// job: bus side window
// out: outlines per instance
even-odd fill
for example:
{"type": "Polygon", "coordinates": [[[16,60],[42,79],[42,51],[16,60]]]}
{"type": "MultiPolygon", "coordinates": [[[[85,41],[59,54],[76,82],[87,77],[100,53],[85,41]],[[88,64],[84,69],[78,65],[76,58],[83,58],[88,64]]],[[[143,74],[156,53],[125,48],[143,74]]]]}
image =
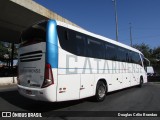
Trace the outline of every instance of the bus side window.
{"type": "Polygon", "coordinates": [[[103,46],[103,42],[102,42],[99,40],[95,38],[88,37],[87,40],[87,56],[89,57],[101,59],[104,59],[105,53],[104,47],[103,46]]]}
{"type": "Polygon", "coordinates": [[[127,49],[126,52],[126,62],[128,62],[129,64],[130,60],[129,51],[127,49]]]}
{"type": "Polygon", "coordinates": [[[121,47],[118,47],[117,52],[117,60],[122,62],[126,62],[126,58],[125,49],[121,47]]]}
{"type": "Polygon", "coordinates": [[[65,31],[65,40],[69,40],[69,33],[67,29],[65,31]]]}
{"type": "Polygon", "coordinates": [[[139,65],[143,66],[142,61],[140,57],[141,57],[141,54],[139,54],[139,65]]]}
{"type": "Polygon", "coordinates": [[[85,36],[84,35],[76,34],[76,40],[75,38],[76,42],[76,44],[77,48],[76,46],[77,52],[76,50],[76,55],[83,56],[85,56],[85,50],[86,52],[85,45],[85,36]]]}
{"type": "Polygon", "coordinates": [[[117,59],[117,55],[116,51],[117,53],[116,46],[113,45],[108,43],[108,44],[105,45],[106,47],[105,46],[106,50],[105,54],[106,52],[105,59],[108,60],[112,60],[116,61],[117,59]]]}

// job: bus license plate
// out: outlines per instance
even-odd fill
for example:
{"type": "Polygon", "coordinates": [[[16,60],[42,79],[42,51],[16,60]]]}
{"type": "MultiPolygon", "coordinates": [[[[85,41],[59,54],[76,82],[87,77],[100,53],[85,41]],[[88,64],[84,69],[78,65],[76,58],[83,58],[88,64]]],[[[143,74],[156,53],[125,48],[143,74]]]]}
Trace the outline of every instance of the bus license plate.
{"type": "Polygon", "coordinates": [[[26,90],[26,94],[27,94],[31,95],[32,93],[32,91],[30,90],[26,90]]]}

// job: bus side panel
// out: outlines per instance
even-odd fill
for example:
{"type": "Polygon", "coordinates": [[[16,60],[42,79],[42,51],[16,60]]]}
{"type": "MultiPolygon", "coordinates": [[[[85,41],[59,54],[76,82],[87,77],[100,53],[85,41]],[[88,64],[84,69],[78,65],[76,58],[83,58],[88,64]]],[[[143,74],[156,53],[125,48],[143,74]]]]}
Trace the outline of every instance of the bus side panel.
{"type": "Polygon", "coordinates": [[[78,64],[77,66],[78,68],[82,68],[83,69],[79,69],[78,72],[81,73],[81,77],[80,92],[80,98],[84,98],[87,97],[92,96],[96,93],[94,93],[94,88],[95,74],[97,71],[97,67],[96,67],[97,65],[95,60],[96,59],[92,58],[78,57],[78,64]]]}
{"type": "Polygon", "coordinates": [[[126,70],[124,74],[123,72],[123,88],[126,88],[131,86],[130,73],[127,73],[126,70]]]}
{"type": "Polygon", "coordinates": [[[77,62],[75,62],[75,58],[73,54],[72,56],[69,52],[67,52],[64,50],[60,48],[59,49],[58,67],[58,80],[57,85],[58,83],[57,88],[57,101],[63,101],[70,100],[79,99],[80,83],[80,74],[77,74],[77,72],[75,72],[75,67],[77,64],[77,62]],[[69,62],[69,57],[67,56],[71,56],[69,62]]]}
{"type": "Polygon", "coordinates": [[[80,98],[83,98],[95,95],[93,87],[94,79],[94,74],[81,74],[81,79],[80,94],[80,98]]]}
{"type": "MultiPolygon", "coordinates": [[[[58,80],[57,95],[57,101],[61,101],[72,100],[79,99],[79,95],[80,81],[80,74],[64,75],[63,74],[61,75],[59,74],[58,76],[58,80]]],[[[59,72],[60,74],[61,72],[61,70],[59,70],[59,72]]]]}
{"type": "Polygon", "coordinates": [[[131,86],[134,86],[139,84],[140,80],[140,76],[142,75],[143,77],[142,73],[143,75],[143,71],[141,71],[142,66],[141,66],[138,64],[130,64],[130,70],[129,68],[130,76],[131,86]]]}
{"type": "Polygon", "coordinates": [[[131,78],[132,82],[131,80],[131,85],[133,85],[133,86],[138,84],[139,78],[138,79],[139,75],[138,73],[140,72],[136,70],[140,67],[139,66],[138,64],[134,64],[133,62],[132,67],[131,74],[131,78]]]}
{"type": "Polygon", "coordinates": [[[57,92],[58,78],[58,74],[57,76],[58,72],[58,69],[56,68],[52,68],[52,71],[54,79],[54,84],[51,86],[53,86],[52,90],[51,90],[49,95],[53,96],[52,97],[52,101],[57,101],[57,92]]]}

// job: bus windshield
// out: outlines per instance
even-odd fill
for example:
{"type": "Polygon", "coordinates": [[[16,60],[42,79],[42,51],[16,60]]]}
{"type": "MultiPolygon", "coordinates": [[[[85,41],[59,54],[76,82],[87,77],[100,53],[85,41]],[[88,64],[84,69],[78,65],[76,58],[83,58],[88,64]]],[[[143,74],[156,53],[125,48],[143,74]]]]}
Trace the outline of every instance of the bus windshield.
{"type": "Polygon", "coordinates": [[[46,40],[46,29],[47,23],[46,21],[41,23],[40,23],[32,26],[25,30],[22,34],[21,39],[21,43],[20,47],[26,46],[28,45],[35,44],[41,42],[45,42],[46,40]]]}

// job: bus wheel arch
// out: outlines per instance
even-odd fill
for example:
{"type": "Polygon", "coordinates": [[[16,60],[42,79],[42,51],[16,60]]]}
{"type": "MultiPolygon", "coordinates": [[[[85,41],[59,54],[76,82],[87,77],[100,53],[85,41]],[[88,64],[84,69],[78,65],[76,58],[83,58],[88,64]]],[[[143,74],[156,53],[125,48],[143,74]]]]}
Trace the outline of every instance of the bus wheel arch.
{"type": "Polygon", "coordinates": [[[104,100],[107,92],[108,90],[107,81],[104,79],[100,79],[99,81],[98,79],[96,86],[96,90],[94,98],[97,102],[100,102],[104,100]]]}

